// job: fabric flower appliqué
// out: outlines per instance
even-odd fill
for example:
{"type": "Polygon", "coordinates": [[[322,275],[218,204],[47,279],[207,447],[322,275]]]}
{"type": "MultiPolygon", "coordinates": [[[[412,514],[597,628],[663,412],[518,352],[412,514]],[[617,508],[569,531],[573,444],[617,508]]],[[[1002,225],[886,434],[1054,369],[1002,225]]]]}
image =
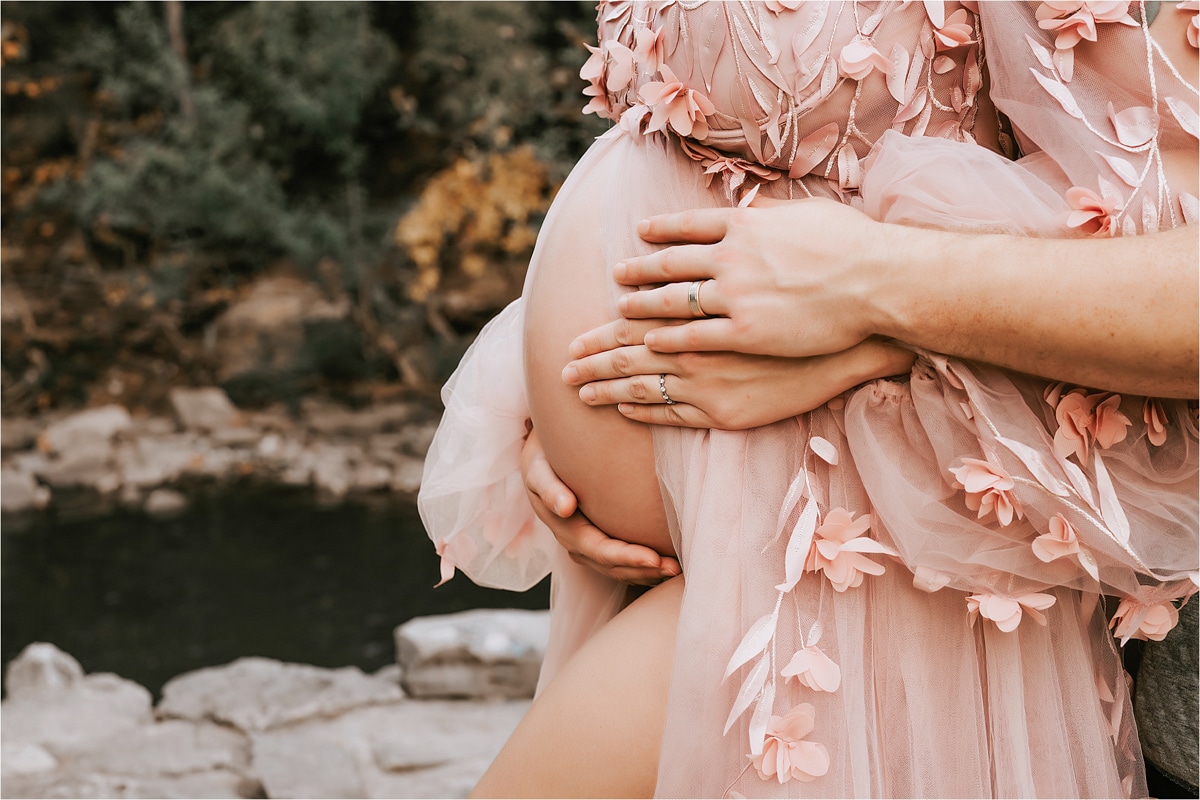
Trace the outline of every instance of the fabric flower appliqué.
{"type": "Polygon", "coordinates": [[[823,571],[837,592],[842,592],[861,585],[864,573],[874,575],[883,575],[886,568],[862,554],[873,553],[896,555],[895,551],[864,535],[870,528],[873,519],[869,513],[854,521],[852,513],[840,508],[834,508],[826,515],[824,523],[815,530],[812,548],[809,552],[805,567],[808,572],[823,571]]]}
{"type": "Polygon", "coordinates": [[[1178,623],[1178,609],[1169,601],[1147,605],[1130,598],[1124,598],[1120,602],[1110,624],[1114,634],[1123,646],[1131,639],[1162,641],[1166,636],[1178,623]]]}
{"type": "Polygon", "coordinates": [[[965,490],[965,502],[969,510],[977,511],[977,519],[982,519],[993,512],[1001,526],[1009,526],[1014,518],[1023,519],[1023,510],[1013,491],[1015,485],[1010,475],[990,458],[984,460],[962,457],[963,466],[949,469],[956,479],[954,487],[965,490]]]}
{"type": "Polygon", "coordinates": [[[1160,401],[1155,398],[1146,398],[1143,410],[1143,418],[1147,428],[1147,439],[1153,446],[1162,446],[1166,441],[1166,417],[1160,401]]]}
{"type": "Polygon", "coordinates": [[[1186,33],[1187,42],[1191,47],[1200,49],[1200,0],[1183,0],[1176,5],[1176,10],[1184,12],[1191,12],[1192,14],[1186,33]]]}
{"type": "Polygon", "coordinates": [[[1115,232],[1113,217],[1116,210],[1116,200],[1110,197],[1104,197],[1086,188],[1072,186],[1065,195],[1067,201],[1072,210],[1067,219],[1068,227],[1079,228],[1081,232],[1096,237],[1112,236],[1115,232]]]}
{"type": "Polygon", "coordinates": [[[1036,557],[1043,562],[1047,563],[1080,552],[1080,548],[1076,532],[1072,526],[1059,514],[1055,514],[1049,521],[1050,531],[1037,537],[1032,544],[1032,549],[1036,557]]]}
{"type": "Polygon", "coordinates": [[[831,763],[827,748],[821,743],[805,740],[815,727],[815,708],[810,704],[802,702],[784,716],[771,716],[766,729],[766,737],[762,753],[753,758],[753,765],[762,780],[775,779],[781,784],[791,780],[809,782],[826,774],[831,763]]]}
{"type": "Polygon", "coordinates": [[[1103,448],[1109,448],[1125,439],[1131,422],[1119,409],[1121,399],[1119,394],[1106,397],[1104,392],[1089,394],[1082,388],[1074,389],[1064,395],[1061,394],[1061,385],[1056,385],[1048,390],[1046,400],[1055,410],[1055,415],[1058,426],[1054,438],[1054,451],[1062,459],[1073,453],[1082,464],[1086,461],[1091,443],[1103,448]]]}
{"type": "Polygon", "coordinates": [[[651,81],[642,86],[639,93],[641,100],[653,110],[647,132],[663,131],[670,125],[671,130],[681,136],[692,136],[699,139],[705,138],[709,130],[706,117],[715,113],[715,107],[707,97],[686,85],[678,79],[670,68],[664,65],[660,71],[664,81],[651,81]]]}
{"type": "Polygon", "coordinates": [[[861,81],[877,69],[886,74],[892,65],[888,58],[878,50],[870,39],[859,36],[843,47],[838,55],[838,66],[842,74],[851,79],[861,81]]]}
{"type": "Polygon", "coordinates": [[[831,659],[817,646],[812,645],[800,649],[780,672],[783,678],[794,678],[801,684],[815,691],[835,693],[840,686],[841,676],[839,665],[831,659]]]}
{"type": "Polygon", "coordinates": [[[583,90],[583,94],[591,98],[582,113],[594,113],[603,118],[612,118],[613,110],[609,97],[623,90],[632,82],[634,71],[634,53],[630,48],[615,40],[607,40],[598,47],[586,46],[591,55],[579,71],[580,78],[588,81],[590,86],[583,90]]]}
{"type": "Polygon", "coordinates": [[[972,36],[974,32],[969,12],[964,9],[959,9],[953,13],[945,20],[945,24],[934,32],[934,37],[937,51],[942,52],[976,43],[972,36]]]}
{"type": "Polygon", "coordinates": [[[1040,29],[1056,32],[1054,60],[1064,81],[1069,82],[1073,74],[1073,48],[1082,40],[1095,42],[1097,38],[1097,24],[1116,23],[1136,27],[1137,23],[1128,12],[1130,0],[1048,0],[1039,6],[1036,15],[1040,29]]]}
{"type": "Polygon", "coordinates": [[[1040,612],[1054,605],[1056,598],[1052,595],[1041,593],[1030,593],[1014,598],[988,594],[977,594],[968,596],[967,601],[970,624],[974,625],[977,615],[992,621],[1000,631],[1007,633],[1017,629],[1024,613],[1028,613],[1040,625],[1046,625],[1046,617],[1040,612]]]}

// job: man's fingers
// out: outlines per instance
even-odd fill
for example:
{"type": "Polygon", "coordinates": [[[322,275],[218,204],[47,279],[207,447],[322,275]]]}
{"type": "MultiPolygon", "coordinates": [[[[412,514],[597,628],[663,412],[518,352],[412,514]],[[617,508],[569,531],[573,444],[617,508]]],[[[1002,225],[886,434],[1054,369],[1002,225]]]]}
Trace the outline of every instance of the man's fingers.
{"type": "Polygon", "coordinates": [[[732,210],[727,208],[716,208],[712,209],[700,209],[677,213],[654,216],[638,224],[638,233],[646,242],[661,243],[687,242],[685,243],[708,244],[720,241],[725,235],[729,216],[732,210]]]}
{"type": "Polygon", "coordinates": [[[658,353],[675,353],[688,352],[741,350],[745,343],[741,342],[735,323],[727,317],[695,320],[683,325],[658,328],[646,334],[645,343],[648,348],[658,353]]]}
{"type": "Polygon", "coordinates": [[[714,277],[716,266],[711,245],[687,245],[673,246],[646,256],[630,258],[613,266],[613,277],[619,284],[629,286],[641,286],[652,284],[669,283],[714,277]]]}
{"type": "Polygon", "coordinates": [[[625,346],[642,344],[645,333],[663,324],[647,320],[634,320],[619,318],[580,335],[568,347],[569,354],[575,359],[625,346]]]}

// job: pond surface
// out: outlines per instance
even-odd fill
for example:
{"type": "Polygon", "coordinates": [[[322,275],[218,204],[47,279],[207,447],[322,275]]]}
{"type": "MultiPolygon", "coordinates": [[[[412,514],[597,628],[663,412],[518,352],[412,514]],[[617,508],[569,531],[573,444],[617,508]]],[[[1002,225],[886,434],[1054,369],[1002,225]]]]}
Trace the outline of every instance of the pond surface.
{"type": "Polygon", "coordinates": [[[355,665],[370,671],[394,661],[393,627],[413,617],[483,607],[548,608],[548,580],[523,595],[480,588],[461,575],[434,591],[439,563],[413,506],[395,504],[318,506],[307,492],[242,488],[197,498],[185,513],[164,521],[126,510],[87,521],[45,517],[18,526],[6,523],[2,534],[0,648],[5,665],[32,641],[49,641],[77,658],[87,672],[109,671],[141,683],[157,695],[165,681],[182,672],[251,655],[332,667],[355,665]]]}

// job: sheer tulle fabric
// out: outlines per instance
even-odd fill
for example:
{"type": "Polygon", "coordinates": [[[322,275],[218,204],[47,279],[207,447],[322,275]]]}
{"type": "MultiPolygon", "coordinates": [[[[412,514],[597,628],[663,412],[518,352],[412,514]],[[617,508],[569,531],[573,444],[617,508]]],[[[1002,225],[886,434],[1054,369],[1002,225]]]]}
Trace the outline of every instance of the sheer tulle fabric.
{"type": "MultiPolygon", "coordinates": [[[[1146,792],[1124,675],[1099,600],[1100,591],[1129,598],[1141,609],[1194,591],[1197,567],[1197,433],[1195,412],[1187,404],[1078,391],[992,368],[922,352],[908,381],[877,381],[800,418],[745,432],[655,429],[656,467],[686,581],[657,793],[665,796],[1142,796],[1146,792]]],[[[1030,74],[1038,59],[1024,35],[1046,41],[1028,9],[997,3],[982,9],[995,97],[1030,155],[1016,164],[969,143],[884,133],[862,165],[861,184],[851,201],[879,220],[941,228],[1045,236],[1079,235],[1065,192],[1072,186],[1119,192],[1134,232],[1184,221],[1188,200],[1158,182],[1152,147],[1135,153],[1144,185],[1117,187],[1110,159],[1136,160],[1107,146],[1030,74]]],[[[482,334],[445,390],[447,413],[427,462],[422,517],[446,560],[483,584],[525,589],[554,563],[553,638],[543,679],[619,606],[623,588],[570,563],[529,510],[517,472],[525,419],[517,303],[482,334]]],[[[612,131],[593,146],[562,190],[545,225],[600,227],[606,264],[647,250],[633,229],[647,214],[730,204],[725,186],[707,187],[697,163],[671,138],[612,131]],[[606,186],[601,218],[571,213],[583,175],[606,186]]],[[[1071,92],[1086,119],[1105,118],[1102,75],[1149,75],[1138,29],[1095,58],[1075,58],[1071,92]]],[[[1196,97],[1180,77],[1159,66],[1154,100],[1145,86],[1120,97],[1121,103],[1159,103],[1165,96],[1196,97]]],[[[1188,136],[1165,112],[1155,146],[1188,136]]],[[[796,197],[798,183],[783,178],[761,185],[765,194],[796,197]]],[[[557,257],[538,249],[528,280],[557,257]]]]}

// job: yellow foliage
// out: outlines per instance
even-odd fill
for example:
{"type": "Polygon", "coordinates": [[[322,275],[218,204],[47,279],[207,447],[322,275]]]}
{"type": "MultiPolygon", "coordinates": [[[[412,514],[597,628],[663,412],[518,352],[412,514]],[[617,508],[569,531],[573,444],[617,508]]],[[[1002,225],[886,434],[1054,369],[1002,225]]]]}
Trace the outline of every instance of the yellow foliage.
{"type": "Polygon", "coordinates": [[[482,278],[496,264],[527,260],[536,239],[538,222],[548,207],[552,191],[546,169],[529,146],[522,146],[506,153],[492,154],[482,161],[461,158],[432,178],[413,209],[400,219],[395,232],[395,241],[417,268],[417,277],[407,288],[412,300],[422,303],[454,273],[473,279],[482,278]]]}

